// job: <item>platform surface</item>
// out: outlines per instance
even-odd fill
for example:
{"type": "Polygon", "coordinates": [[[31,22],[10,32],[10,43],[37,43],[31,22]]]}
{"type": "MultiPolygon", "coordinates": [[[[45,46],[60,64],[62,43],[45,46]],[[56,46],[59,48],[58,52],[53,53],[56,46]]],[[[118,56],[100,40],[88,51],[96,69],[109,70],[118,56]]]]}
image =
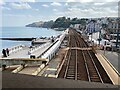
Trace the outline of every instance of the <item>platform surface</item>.
{"type": "Polygon", "coordinates": [[[106,57],[109,62],[113,65],[116,70],[120,73],[119,65],[120,67],[119,63],[120,64],[118,61],[118,60],[120,56],[120,54],[116,52],[109,51],[105,51],[105,52],[102,50],[97,50],[97,51],[106,57]]]}

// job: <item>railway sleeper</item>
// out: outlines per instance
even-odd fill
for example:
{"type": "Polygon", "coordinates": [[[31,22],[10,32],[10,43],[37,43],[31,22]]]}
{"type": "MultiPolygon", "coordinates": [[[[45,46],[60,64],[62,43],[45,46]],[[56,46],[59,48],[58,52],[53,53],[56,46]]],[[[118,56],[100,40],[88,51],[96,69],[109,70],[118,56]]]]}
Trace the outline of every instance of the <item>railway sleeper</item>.
{"type": "Polygon", "coordinates": [[[67,73],[75,74],[75,72],[74,71],[70,72],[72,71],[68,71],[67,73]]]}
{"type": "Polygon", "coordinates": [[[74,67],[69,67],[68,69],[74,70],[76,68],[74,67]]]}
{"type": "Polygon", "coordinates": [[[97,74],[95,74],[91,76],[95,77],[99,77],[98,76],[97,74]]]}
{"type": "Polygon", "coordinates": [[[70,71],[74,71],[76,69],[72,68],[67,69],[70,71]]]}
{"type": "Polygon", "coordinates": [[[76,73],[72,72],[68,72],[68,74],[70,74],[74,75],[76,73]]]}
{"type": "Polygon", "coordinates": [[[91,77],[91,79],[99,79],[100,81],[99,77],[91,77]]]}
{"type": "Polygon", "coordinates": [[[69,67],[74,67],[74,65],[69,65],[69,67]]]}
{"type": "Polygon", "coordinates": [[[72,77],[76,75],[73,74],[67,74],[67,77],[72,77]]]}
{"type": "Polygon", "coordinates": [[[98,76],[98,74],[94,72],[95,73],[91,73],[91,76],[95,75],[98,76]]]}
{"type": "Polygon", "coordinates": [[[75,77],[66,77],[66,79],[75,79],[75,77]]]}
{"type": "Polygon", "coordinates": [[[73,70],[76,70],[72,68],[68,68],[68,72],[71,71],[72,72],[76,72],[73,70]]]}
{"type": "Polygon", "coordinates": [[[102,82],[98,79],[93,79],[90,81],[95,82],[102,82]]]}
{"type": "Polygon", "coordinates": [[[95,68],[89,68],[89,71],[94,72],[96,72],[95,68]]]}
{"type": "Polygon", "coordinates": [[[75,73],[75,71],[67,71],[67,73],[75,73]]]}

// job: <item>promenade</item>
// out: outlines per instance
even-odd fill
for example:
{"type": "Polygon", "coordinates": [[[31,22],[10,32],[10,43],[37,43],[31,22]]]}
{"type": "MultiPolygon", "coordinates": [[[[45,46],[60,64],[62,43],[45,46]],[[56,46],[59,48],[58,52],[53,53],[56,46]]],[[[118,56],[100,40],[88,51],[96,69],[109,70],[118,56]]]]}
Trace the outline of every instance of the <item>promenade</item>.
{"type": "MultiPolygon", "coordinates": [[[[30,58],[30,55],[35,55],[35,57],[38,57],[52,45],[52,43],[50,42],[46,42],[48,43],[42,44],[42,45],[30,48],[31,47],[27,46],[21,47],[23,48],[14,52],[11,52],[9,56],[5,57],[4,58],[4,59],[8,59],[21,58],[30,58]],[[29,52],[32,54],[27,53],[29,52]]],[[[1,57],[0,58],[2,58],[2,54],[1,57]]]]}

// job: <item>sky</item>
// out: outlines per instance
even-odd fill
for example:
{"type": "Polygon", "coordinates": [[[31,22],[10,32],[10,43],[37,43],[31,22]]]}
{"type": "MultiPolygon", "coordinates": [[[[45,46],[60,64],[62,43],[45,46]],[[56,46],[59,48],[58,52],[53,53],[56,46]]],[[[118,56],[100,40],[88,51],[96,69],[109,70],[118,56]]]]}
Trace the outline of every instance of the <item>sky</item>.
{"type": "Polygon", "coordinates": [[[118,15],[118,0],[100,0],[100,2],[97,0],[66,0],[66,2],[63,1],[65,0],[44,0],[44,3],[43,0],[4,0],[0,0],[0,7],[1,7],[0,17],[2,21],[0,22],[0,26],[6,27],[19,26],[24,26],[31,23],[39,21],[44,21],[55,20],[56,18],[64,16],[72,18],[76,17],[79,18],[91,18],[108,17],[117,17],[118,15]]]}

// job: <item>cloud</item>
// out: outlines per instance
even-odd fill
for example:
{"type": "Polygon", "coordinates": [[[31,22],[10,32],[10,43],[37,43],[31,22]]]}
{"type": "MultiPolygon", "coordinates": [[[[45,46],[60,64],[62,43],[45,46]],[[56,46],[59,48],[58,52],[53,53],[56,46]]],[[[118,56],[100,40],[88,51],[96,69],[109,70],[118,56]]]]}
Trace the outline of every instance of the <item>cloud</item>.
{"type": "Polygon", "coordinates": [[[31,9],[31,6],[27,3],[10,3],[10,6],[15,9],[31,9]]]}
{"type": "Polygon", "coordinates": [[[34,9],[32,10],[39,11],[39,9],[38,9],[34,9]]]}
{"type": "Polygon", "coordinates": [[[44,7],[50,7],[46,4],[41,5],[44,7]]]}
{"type": "Polygon", "coordinates": [[[104,3],[94,3],[94,5],[101,5],[99,6],[106,4],[104,3]]]}
{"type": "Polygon", "coordinates": [[[0,7],[3,9],[1,10],[12,10],[10,8],[6,7],[2,7],[4,6],[0,7]]]}
{"type": "Polygon", "coordinates": [[[59,11],[57,9],[53,9],[54,12],[59,11]]]}
{"type": "Polygon", "coordinates": [[[119,0],[67,0],[67,2],[79,2],[83,3],[88,2],[119,2],[119,0]]]}
{"type": "Polygon", "coordinates": [[[68,3],[65,3],[65,6],[68,6],[68,3]]]}
{"type": "Polygon", "coordinates": [[[52,6],[62,6],[61,3],[55,2],[51,3],[52,6]]]}
{"type": "Polygon", "coordinates": [[[21,2],[35,2],[35,0],[21,0],[21,2]]]}
{"type": "Polygon", "coordinates": [[[67,0],[67,2],[79,2],[83,3],[88,2],[93,2],[93,0],[67,0]]]}
{"type": "Polygon", "coordinates": [[[61,16],[74,17],[83,18],[81,17],[88,18],[92,18],[97,17],[95,18],[106,17],[116,17],[118,16],[118,12],[117,7],[118,9],[117,2],[113,2],[99,3],[93,3],[91,2],[87,3],[73,2],[75,3],[71,2],[73,3],[69,3],[67,7],[62,10],[64,11],[56,12],[54,13],[59,16],[59,15],[61,16]]]}
{"type": "Polygon", "coordinates": [[[5,2],[2,0],[0,0],[0,5],[5,5],[5,2]]]}

